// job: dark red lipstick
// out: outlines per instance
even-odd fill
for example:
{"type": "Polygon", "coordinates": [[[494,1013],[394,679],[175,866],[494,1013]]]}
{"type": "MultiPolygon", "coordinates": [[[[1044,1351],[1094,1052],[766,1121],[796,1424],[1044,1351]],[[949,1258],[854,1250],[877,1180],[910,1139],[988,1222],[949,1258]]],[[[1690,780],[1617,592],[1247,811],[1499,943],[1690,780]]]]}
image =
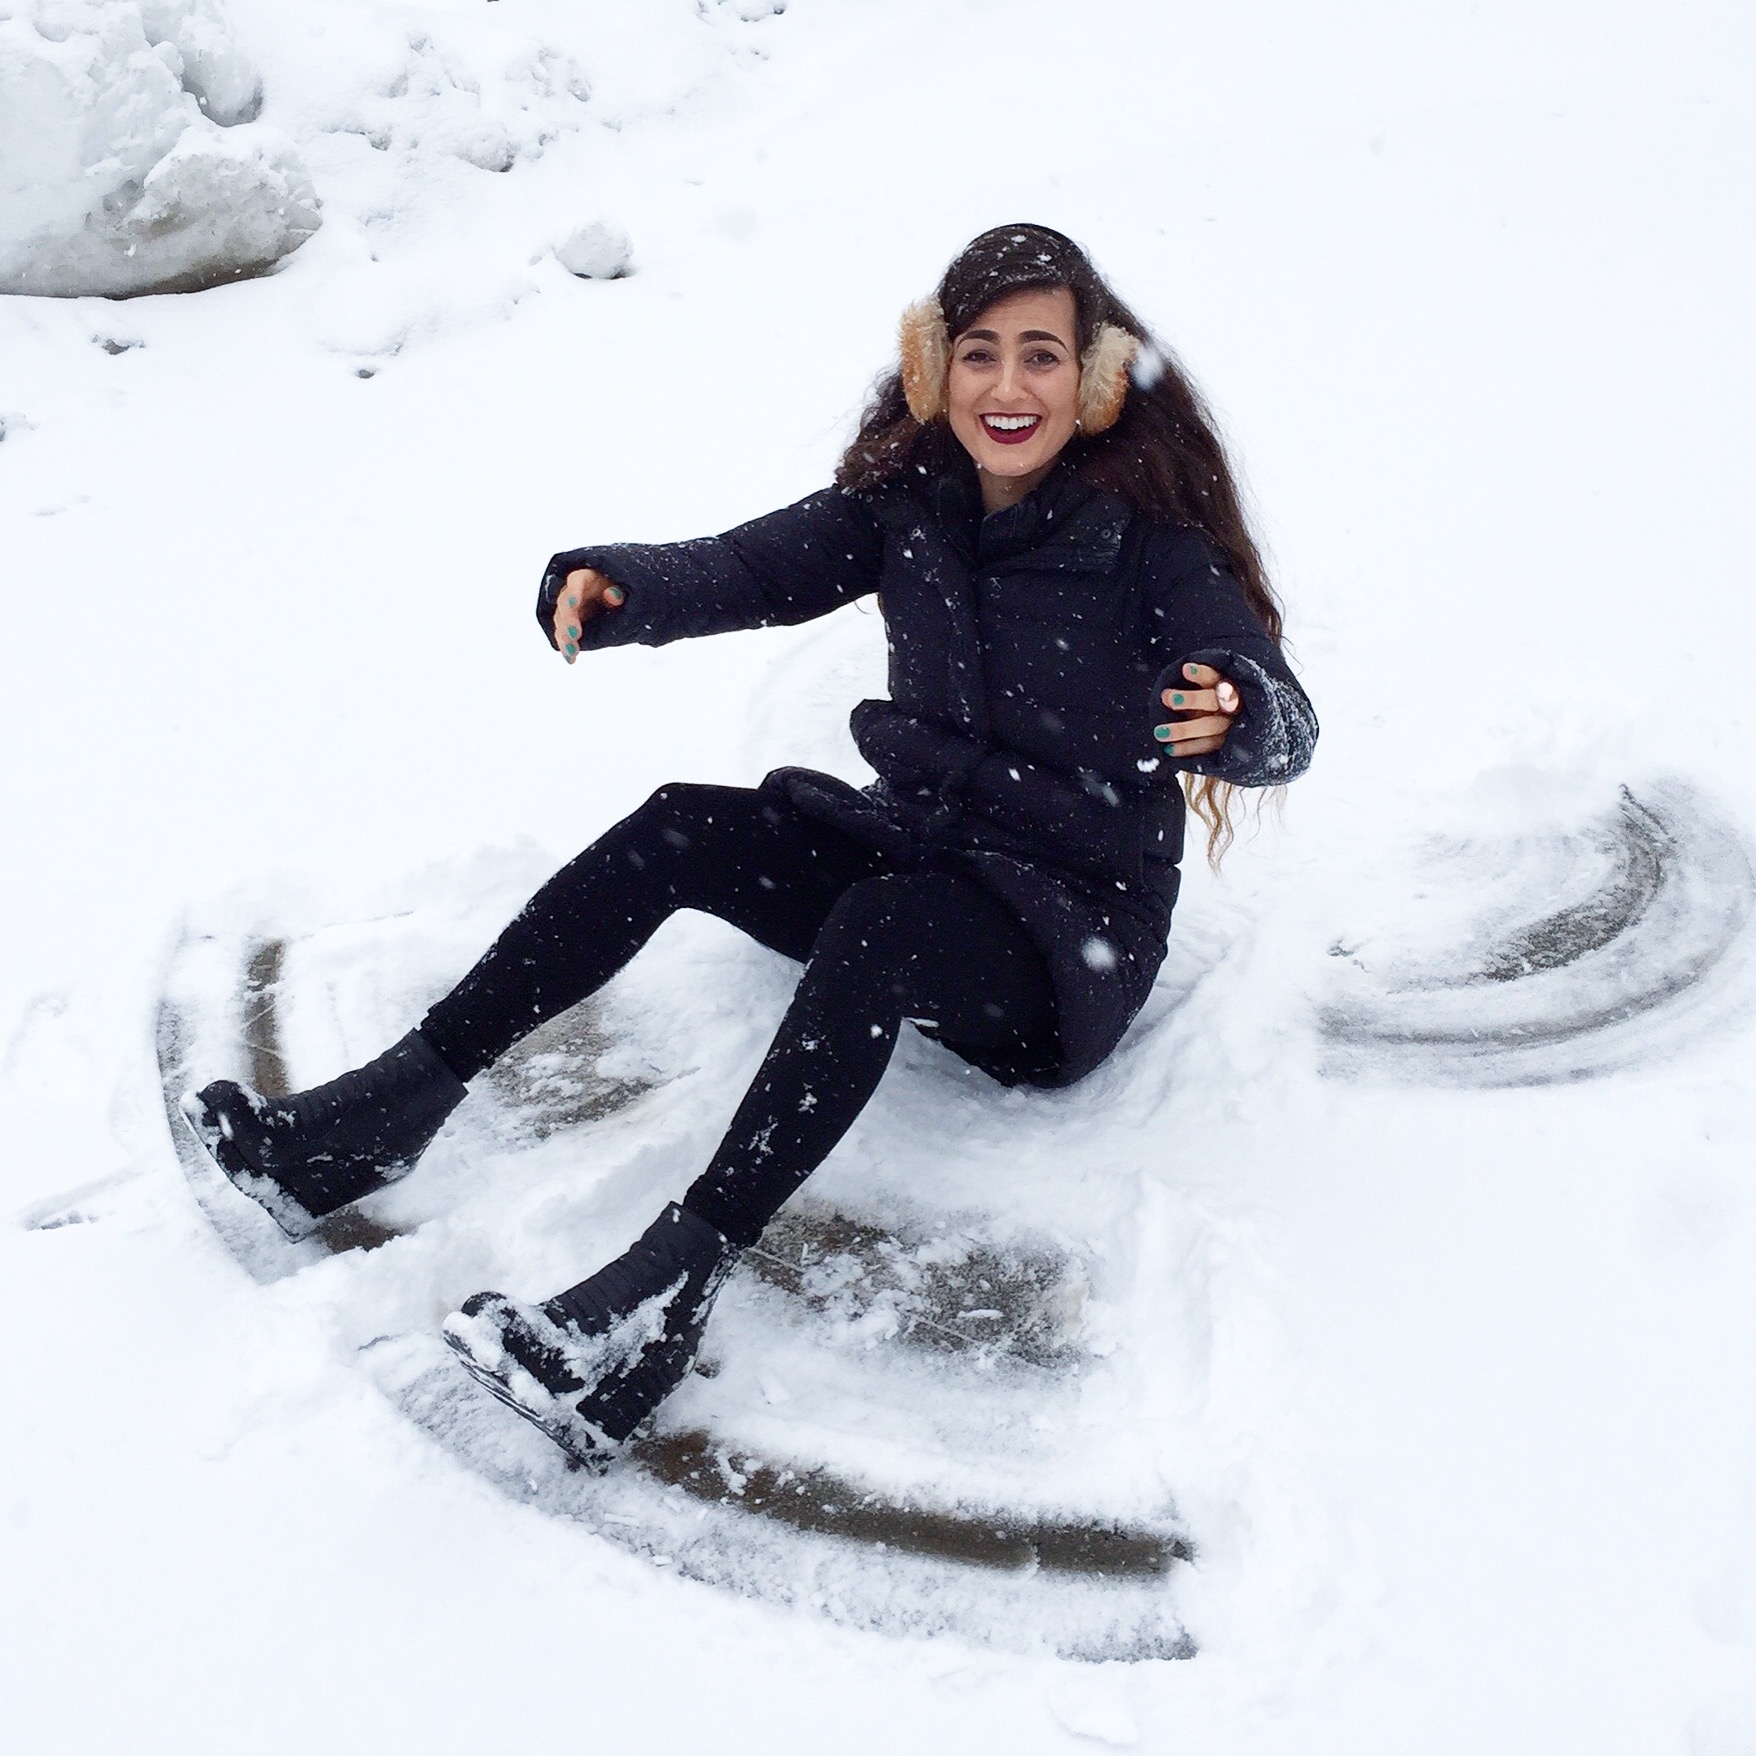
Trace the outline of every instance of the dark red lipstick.
{"type": "Polygon", "coordinates": [[[1001,429],[993,425],[989,416],[982,416],[981,423],[984,433],[997,443],[1008,445],[1024,443],[1033,437],[1041,425],[1041,417],[1029,417],[1028,424],[1014,429],[1001,429]]]}

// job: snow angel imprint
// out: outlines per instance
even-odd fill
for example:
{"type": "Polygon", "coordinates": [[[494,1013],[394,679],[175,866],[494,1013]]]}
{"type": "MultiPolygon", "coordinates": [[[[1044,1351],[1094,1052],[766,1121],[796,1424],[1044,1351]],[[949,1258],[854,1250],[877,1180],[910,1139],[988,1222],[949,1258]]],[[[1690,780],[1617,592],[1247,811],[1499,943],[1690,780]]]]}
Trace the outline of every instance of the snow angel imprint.
{"type": "Polygon", "coordinates": [[[1002,1082],[1055,1086],[1079,1079],[1107,1058],[1144,1001],[1165,952],[1189,806],[1223,850],[1236,788],[1280,785],[1308,765],[1317,725],[1280,652],[1280,618],[1210,419],[1188,381],[1070,239],[1043,227],[1015,224],[977,237],[901,323],[901,366],[883,379],[830,488],[719,536],[680,544],[587,546],[554,556],[539,589],[538,624],[568,663],[595,649],[805,621],[876,592],[888,630],[889,696],[853,708],[853,736],[879,779],[862,790],[805,768],[777,769],[756,789],[669,784],[551,878],[450,995],[377,1061],[308,1092],[273,1100],[221,1080],[185,1101],[191,1125],[228,1178],[295,1236],[410,1170],[476,1078],[527,1033],[599,989],[680,908],[710,912],[804,966],[791,1006],[711,1162],[624,1255],[537,1306],[480,1292],[446,1321],[445,1336],[480,1382],[581,1460],[601,1465],[691,1368],[713,1299],[733,1264],[849,1128],[883,1076],[904,1020],[1002,1082]]]}

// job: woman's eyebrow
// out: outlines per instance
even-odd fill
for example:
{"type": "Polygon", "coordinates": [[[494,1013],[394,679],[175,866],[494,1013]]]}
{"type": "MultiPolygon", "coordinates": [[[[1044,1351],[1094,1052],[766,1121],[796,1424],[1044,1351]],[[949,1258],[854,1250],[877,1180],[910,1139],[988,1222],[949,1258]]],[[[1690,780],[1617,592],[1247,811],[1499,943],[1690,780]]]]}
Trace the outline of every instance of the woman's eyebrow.
{"type": "MultiPolygon", "coordinates": [[[[1051,341],[1063,347],[1069,345],[1059,336],[1050,331],[1031,330],[1021,332],[1018,339],[1025,342],[1034,341],[1051,341]]],[[[998,342],[1001,338],[998,332],[987,329],[974,329],[965,332],[958,338],[959,342],[974,340],[998,342]]]]}

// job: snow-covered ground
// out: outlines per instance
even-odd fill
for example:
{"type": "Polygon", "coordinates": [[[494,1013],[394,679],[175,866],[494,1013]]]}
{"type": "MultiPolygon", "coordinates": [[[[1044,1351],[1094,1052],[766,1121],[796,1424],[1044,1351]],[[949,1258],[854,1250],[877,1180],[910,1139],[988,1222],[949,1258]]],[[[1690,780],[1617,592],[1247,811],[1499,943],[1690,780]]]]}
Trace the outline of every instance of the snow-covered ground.
{"type": "Polygon", "coordinates": [[[1735,6],[1144,4],[1142,0],[460,0],[99,6],[0,5],[0,211],[74,228],[120,153],[120,116],[70,91],[157,93],[129,148],[250,158],[249,130],[310,179],[322,225],[260,279],[129,301],[0,297],[0,540],[6,836],[0,1012],[4,1450],[0,1687],[7,1746],[24,1751],[1139,1750],[1186,1752],[1756,1752],[1756,931],[1752,931],[1755,376],[1750,16],[1735,6]],[[713,1436],[729,1490],[788,1460],[896,1504],[1181,1537],[1195,1558],[1120,1580],[901,1555],[691,1494],[638,1467],[594,1487],[451,1386],[425,1348],[449,1304],[483,1285],[540,1296],[599,1262],[693,1176],[785,1000],[786,967],[709,921],[674,921],[588,1020],[588,1054],[534,1062],[463,1112],[419,1173],[374,1205],[383,1248],[285,1255],[186,1176],[165,1123],[159,1058],[244,1056],[245,1008],[272,998],[276,1049],[299,1084],[374,1052],[458,971],[535,880],[668,777],[750,782],[782,760],[859,770],[840,720],[882,664],[874,616],[561,666],[529,618],[540,563],[564,543],[699,534],[788,501],[825,480],[901,311],[975,230],[1027,216],[1079,235],[1208,388],[1248,474],[1324,737],[1316,767],[1213,878],[1193,862],[1162,989],[1112,1064],[1068,1094],[1002,1094],[918,1040],[811,1191],[813,1223],[866,1226],[834,1283],[734,1282],[713,1330],[718,1372],[680,1393],[667,1430],[713,1436]],[[1046,1300],[1016,1345],[915,1345],[933,1293],[991,1261],[1046,1300]],[[96,40],[145,55],[44,98],[40,20],[65,69],[96,40]],[[187,19],[222,21],[228,62],[199,61],[187,19]],[[36,149],[84,180],[46,206],[36,149]]]}

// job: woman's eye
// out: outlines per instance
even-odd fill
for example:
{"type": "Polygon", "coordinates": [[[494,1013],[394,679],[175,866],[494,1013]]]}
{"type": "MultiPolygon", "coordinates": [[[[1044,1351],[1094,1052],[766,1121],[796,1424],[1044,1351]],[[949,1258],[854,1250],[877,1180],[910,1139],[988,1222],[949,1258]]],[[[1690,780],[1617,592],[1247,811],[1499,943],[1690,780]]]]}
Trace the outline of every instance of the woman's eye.
{"type": "Polygon", "coordinates": [[[971,349],[960,356],[961,362],[968,365],[984,365],[991,361],[992,355],[985,350],[979,349],[971,349]]]}
{"type": "Polygon", "coordinates": [[[1047,350],[1040,350],[1030,357],[1029,363],[1040,368],[1056,366],[1062,363],[1060,355],[1047,350]]]}

